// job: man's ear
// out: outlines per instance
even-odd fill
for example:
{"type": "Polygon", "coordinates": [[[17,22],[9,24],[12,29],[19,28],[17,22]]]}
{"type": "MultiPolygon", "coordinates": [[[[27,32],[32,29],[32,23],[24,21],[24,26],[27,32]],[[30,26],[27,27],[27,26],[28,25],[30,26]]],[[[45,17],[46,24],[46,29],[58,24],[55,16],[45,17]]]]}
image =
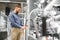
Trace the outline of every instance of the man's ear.
{"type": "Polygon", "coordinates": [[[17,7],[14,8],[17,9],[17,7]]]}

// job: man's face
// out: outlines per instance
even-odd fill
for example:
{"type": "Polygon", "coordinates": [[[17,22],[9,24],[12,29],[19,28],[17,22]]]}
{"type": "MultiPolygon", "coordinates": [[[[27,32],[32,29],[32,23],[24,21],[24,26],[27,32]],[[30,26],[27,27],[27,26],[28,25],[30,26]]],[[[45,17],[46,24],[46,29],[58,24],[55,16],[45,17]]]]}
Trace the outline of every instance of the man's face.
{"type": "Polygon", "coordinates": [[[17,7],[16,6],[16,11],[17,13],[21,12],[21,8],[17,7]]]}

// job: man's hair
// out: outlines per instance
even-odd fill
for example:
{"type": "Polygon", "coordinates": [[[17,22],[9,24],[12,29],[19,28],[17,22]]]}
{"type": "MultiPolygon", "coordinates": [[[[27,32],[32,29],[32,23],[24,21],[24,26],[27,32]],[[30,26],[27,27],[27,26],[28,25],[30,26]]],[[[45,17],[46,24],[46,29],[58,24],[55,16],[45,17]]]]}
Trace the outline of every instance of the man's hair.
{"type": "Polygon", "coordinates": [[[16,7],[21,8],[21,4],[17,4],[14,6],[14,10],[16,7]]]}

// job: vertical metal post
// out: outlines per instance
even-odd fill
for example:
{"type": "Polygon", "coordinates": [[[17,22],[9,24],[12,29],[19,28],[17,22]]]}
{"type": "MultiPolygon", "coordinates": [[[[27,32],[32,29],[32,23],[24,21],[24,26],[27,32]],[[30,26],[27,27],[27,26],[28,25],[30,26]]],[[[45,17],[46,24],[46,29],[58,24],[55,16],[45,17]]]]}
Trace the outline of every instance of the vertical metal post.
{"type": "MultiPolygon", "coordinates": [[[[24,30],[24,40],[25,40],[25,35],[26,37],[25,32],[26,30],[24,30]]],[[[25,27],[25,23],[26,21],[24,16],[24,18],[24,25],[25,27]]]]}
{"type": "Polygon", "coordinates": [[[22,12],[23,14],[23,2],[21,2],[22,12]]]}
{"type": "Polygon", "coordinates": [[[25,32],[25,36],[26,34],[25,39],[26,40],[28,40],[29,33],[30,25],[30,19],[29,10],[30,12],[29,8],[30,0],[27,0],[28,9],[27,12],[27,16],[26,14],[27,18],[27,23],[28,27],[25,32]]]}

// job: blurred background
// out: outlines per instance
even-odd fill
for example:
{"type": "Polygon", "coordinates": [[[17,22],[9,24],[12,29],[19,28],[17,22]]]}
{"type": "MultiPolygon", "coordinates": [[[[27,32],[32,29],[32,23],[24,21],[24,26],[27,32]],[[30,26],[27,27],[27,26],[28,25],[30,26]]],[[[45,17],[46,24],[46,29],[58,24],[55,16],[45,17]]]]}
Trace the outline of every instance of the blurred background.
{"type": "Polygon", "coordinates": [[[16,4],[21,3],[22,11],[19,15],[21,19],[22,22],[22,24],[27,24],[28,25],[28,28],[25,30],[25,34],[24,37],[23,36],[21,40],[60,40],[60,0],[0,0],[0,40],[10,40],[10,24],[9,24],[10,22],[9,22],[9,19],[7,17],[11,11],[13,10],[13,8],[16,4]],[[24,38],[25,37],[25,38],[24,38]]]}

